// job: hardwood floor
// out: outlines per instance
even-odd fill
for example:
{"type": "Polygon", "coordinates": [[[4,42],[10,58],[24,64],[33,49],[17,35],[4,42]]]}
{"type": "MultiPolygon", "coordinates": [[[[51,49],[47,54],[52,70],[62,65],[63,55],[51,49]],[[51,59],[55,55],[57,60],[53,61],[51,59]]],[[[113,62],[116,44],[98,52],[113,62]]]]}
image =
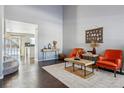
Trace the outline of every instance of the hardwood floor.
{"type": "Polygon", "coordinates": [[[50,65],[60,63],[63,61],[54,61],[54,60],[52,61],[39,62],[37,63],[31,64],[27,64],[23,65],[25,64],[20,65],[19,70],[19,71],[7,76],[5,76],[3,80],[0,80],[0,87],[5,88],[66,88],[68,87],[61,82],[55,78],[43,69],[42,70],[42,66],[50,65]]]}

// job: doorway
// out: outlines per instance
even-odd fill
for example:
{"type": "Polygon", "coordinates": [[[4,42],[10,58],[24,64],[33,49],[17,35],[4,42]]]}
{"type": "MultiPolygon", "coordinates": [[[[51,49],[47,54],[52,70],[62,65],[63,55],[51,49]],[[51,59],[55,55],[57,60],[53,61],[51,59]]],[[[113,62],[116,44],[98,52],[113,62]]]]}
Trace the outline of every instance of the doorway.
{"type": "Polygon", "coordinates": [[[5,32],[4,47],[5,45],[4,49],[5,53],[4,51],[4,56],[8,56],[13,58],[17,60],[18,60],[19,65],[20,64],[28,64],[37,63],[38,58],[37,54],[38,52],[36,51],[38,51],[37,47],[38,45],[37,41],[38,25],[36,24],[27,23],[18,21],[10,20],[6,19],[5,22],[5,32]]]}

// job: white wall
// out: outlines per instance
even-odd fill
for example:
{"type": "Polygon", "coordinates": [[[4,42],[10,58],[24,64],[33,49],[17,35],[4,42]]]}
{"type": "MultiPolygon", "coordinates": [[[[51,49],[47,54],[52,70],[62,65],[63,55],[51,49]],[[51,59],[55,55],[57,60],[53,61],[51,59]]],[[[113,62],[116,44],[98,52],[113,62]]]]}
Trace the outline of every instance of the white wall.
{"type": "Polygon", "coordinates": [[[77,26],[76,19],[77,21],[76,16],[77,18],[76,14],[77,15],[76,11],[77,13],[76,8],[76,6],[64,6],[64,10],[63,11],[64,16],[63,19],[64,17],[63,24],[63,50],[65,54],[67,54],[75,47],[79,47],[77,44],[77,40],[74,40],[78,37],[76,37],[77,31],[77,26]]]}
{"type": "MultiPolygon", "coordinates": [[[[53,40],[57,40],[58,42],[58,46],[62,52],[63,41],[62,43],[63,27],[63,7],[61,6],[51,6],[45,5],[47,6],[5,6],[5,18],[12,20],[25,22],[28,23],[38,24],[39,25],[38,40],[38,59],[41,60],[42,60],[42,55],[41,50],[44,46],[45,44],[47,47],[48,43],[52,43],[53,40]]],[[[48,56],[48,59],[50,59],[54,58],[54,54],[53,53],[48,56]]]]}
{"type": "Polygon", "coordinates": [[[3,25],[4,19],[4,7],[2,6],[0,6],[0,79],[4,78],[3,77],[3,72],[2,74],[3,70],[3,36],[4,24],[3,25]]]}
{"type": "Polygon", "coordinates": [[[85,49],[86,50],[91,50],[91,49],[88,44],[85,43],[85,31],[86,29],[90,29],[98,27],[103,27],[103,41],[104,43],[100,45],[101,46],[97,48],[97,53],[102,53],[104,50],[109,48],[120,49],[124,50],[124,41],[123,43],[124,37],[124,6],[64,6],[64,30],[63,34],[64,44],[63,43],[64,49],[64,53],[69,53],[72,48],[77,47],[81,47],[85,49]]]}

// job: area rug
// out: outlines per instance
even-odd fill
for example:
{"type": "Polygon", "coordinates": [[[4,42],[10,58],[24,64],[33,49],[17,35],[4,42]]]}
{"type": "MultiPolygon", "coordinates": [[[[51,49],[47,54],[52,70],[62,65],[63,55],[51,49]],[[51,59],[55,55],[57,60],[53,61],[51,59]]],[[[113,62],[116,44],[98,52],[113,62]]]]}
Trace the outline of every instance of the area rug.
{"type": "MultiPolygon", "coordinates": [[[[52,75],[57,79],[63,83],[70,88],[122,88],[124,85],[124,75],[120,75],[118,73],[116,79],[113,75],[113,73],[107,71],[101,70],[96,71],[95,69],[94,73],[96,73],[90,77],[86,79],[83,78],[76,75],[65,70],[64,65],[64,63],[59,63],[61,64],[56,64],[48,66],[41,67],[45,70],[52,75]]],[[[72,64],[68,64],[69,67],[72,64]]]]}

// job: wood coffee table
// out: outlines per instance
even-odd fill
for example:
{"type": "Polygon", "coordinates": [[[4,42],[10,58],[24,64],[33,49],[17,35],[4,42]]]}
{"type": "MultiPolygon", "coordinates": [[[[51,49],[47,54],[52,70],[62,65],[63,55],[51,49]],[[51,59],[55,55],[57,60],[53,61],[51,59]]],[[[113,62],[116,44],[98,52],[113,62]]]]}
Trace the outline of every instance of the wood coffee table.
{"type": "Polygon", "coordinates": [[[83,59],[77,60],[76,60],[73,58],[66,58],[64,59],[65,63],[65,69],[66,67],[66,62],[72,63],[73,71],[74,73],[75,69],[75,66],[74,68],[75,64],[80,65],[81,65],[81,69],[82,71],[82,66],[84,66],[84,77],[85,77],[90,74],[93,74],[94,72],[94,67],[93,66],[95,62],[93,61],[83,59]],[[91,66],[92,71],[90,72],[92,73],[87,74],[86,66],[87,68],[87,66],[91,66]]]}

